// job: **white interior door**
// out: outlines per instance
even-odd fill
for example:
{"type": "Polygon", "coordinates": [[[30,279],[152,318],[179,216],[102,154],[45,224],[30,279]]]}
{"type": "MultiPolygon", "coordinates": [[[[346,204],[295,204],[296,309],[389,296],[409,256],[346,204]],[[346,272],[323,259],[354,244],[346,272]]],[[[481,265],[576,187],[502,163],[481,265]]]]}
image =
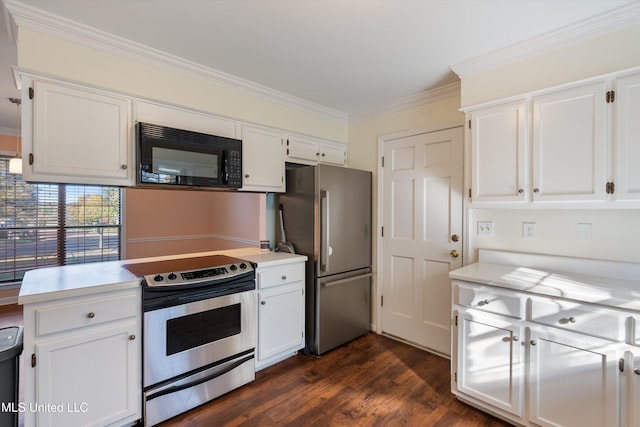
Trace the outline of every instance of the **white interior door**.
{"type": "Polygon", "coordinates": [[[463,132],[461,127],[421,133],[383,141],[384,166],[382,170],[381,219],[383,224],[381,279],[381,324],[382,332],[446,355],[450,355],[450,327],[451,311],[449,271],[462,266],[462,212],[463,132]]]}

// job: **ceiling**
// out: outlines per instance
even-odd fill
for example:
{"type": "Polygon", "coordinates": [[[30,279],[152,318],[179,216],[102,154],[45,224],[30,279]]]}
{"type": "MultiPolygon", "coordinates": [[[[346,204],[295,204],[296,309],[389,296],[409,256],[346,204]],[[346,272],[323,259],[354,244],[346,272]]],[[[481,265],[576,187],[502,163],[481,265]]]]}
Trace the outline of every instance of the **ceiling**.
{"type": "MultiPolygon", "coordinates": [[[[117,36],[220,72],[347,115],[361,114],[425,91],[458,81],[450,67],[483,55],[580,22],[634,1],[626,0],[11,0],[117,36]]],[[[6,22],[2,22],[0,45],[2,89],[0,104],[0,127],[11,127],[11,117],[5,120],[7,99],[15,89],[5,87],[13,82],[7,67],[15,64],[15,47],[7,39],[6,22]]]]}

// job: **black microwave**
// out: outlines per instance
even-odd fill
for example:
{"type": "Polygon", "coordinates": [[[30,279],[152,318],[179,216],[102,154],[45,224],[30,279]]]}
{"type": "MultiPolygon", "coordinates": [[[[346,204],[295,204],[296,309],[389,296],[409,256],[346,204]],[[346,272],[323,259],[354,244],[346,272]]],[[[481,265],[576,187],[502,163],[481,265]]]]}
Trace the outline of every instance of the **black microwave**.
{"type": "Polygon", "coordinates": [[[237,139],[172,128],[148,123],[138,122],[136,126],[137,153],[138,159],[138,184],[147,185],[210,187],[228,189],[236,189],[242,187],[242,141],[237,139]]]}

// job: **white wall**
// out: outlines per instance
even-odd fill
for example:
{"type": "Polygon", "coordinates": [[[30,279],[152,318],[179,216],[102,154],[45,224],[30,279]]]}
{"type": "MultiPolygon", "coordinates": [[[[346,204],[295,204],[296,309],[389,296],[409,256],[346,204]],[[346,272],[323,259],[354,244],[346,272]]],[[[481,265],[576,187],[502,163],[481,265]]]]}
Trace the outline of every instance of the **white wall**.
{"type": "Polygon", "coordinates": [[[346,143],[348,126],[345,119],[310,112],[277,102],[217,83],[196,74],[171,69],[146,59],[112,53],[38,32],[20,26],[18,37],[18,66],[23,69],[117,91],[200,110],[235,119],[247,121],[346,143]]]}
{"type": "Polygon", "coordinates": [[[461,94],[461,106],[464,108],[559,85],[611,73],[622,70],[640,66],[640,26],[636,26],[550,51],[544,54],[499,66],[492,69],[467,76],[462,75],[461,94]]]}

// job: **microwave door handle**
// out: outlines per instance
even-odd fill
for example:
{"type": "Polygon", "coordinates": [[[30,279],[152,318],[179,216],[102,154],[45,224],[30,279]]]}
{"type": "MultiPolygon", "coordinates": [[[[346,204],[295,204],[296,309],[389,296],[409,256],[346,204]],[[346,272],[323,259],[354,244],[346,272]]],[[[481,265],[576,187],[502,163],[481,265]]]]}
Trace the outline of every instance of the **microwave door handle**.
{"type": "Polygon", "coordinates": [[[223,184],[227,184],[229,180],[229,165],[228,152],[226,149],[222,151],[221,167],[222,171],[221,177],[223,184]]]}

